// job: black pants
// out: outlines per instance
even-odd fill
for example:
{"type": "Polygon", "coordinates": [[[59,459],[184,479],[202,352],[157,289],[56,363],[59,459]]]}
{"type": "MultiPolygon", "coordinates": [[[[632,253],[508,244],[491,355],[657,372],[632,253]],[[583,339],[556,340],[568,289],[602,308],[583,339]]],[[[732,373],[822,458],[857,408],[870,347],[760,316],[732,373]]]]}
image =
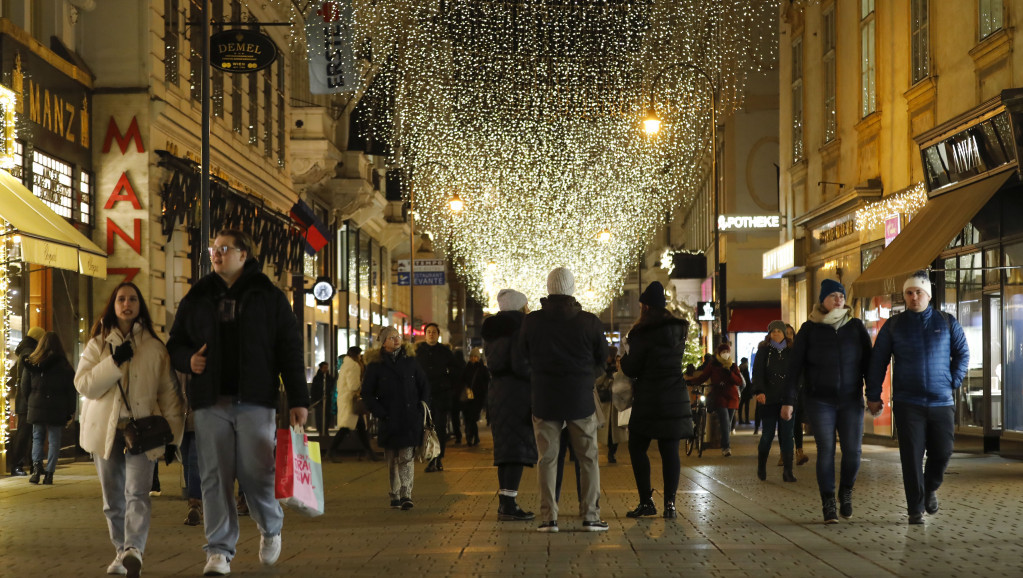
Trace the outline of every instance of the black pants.
{"type": "MultiPolygon", "coordinates": [[[[628,443],[630,457],[641,503],[650,498],[652,492],[651,483],[651,469],[650,462],[647,452],[652,439],[630,432],[628,443]]],[[[679,453],[680,439],[658,439],[657,443],[662,462],[662,472],[664,488],[664,498],[666,502],[674,503],[680,476],[680,460],[679,453]]]]}
{"type": "Polygon", "coordinates": [[[794,423],[794,446],[796,450],[802,450],[803,446],[803,434],[804,414],[804,405],[801,398],[795,403],[793,419],[794,423]]]}
{"type": "Polygon", "coordinates": [[[31,460],[32,426],[27,422],[27,413],[19,413],[17,417],[18,426],[11,446],[8,463],[10,471],[13,471],[16,466],[31,466],[31,460]]]}
{"type": "Polygon", "coordinates": [[[928,407],[896,402],[893,407],[894,417],[898,435],[899,447],[907,506],[907,510],[910,515],[923,513],[926,493],[936,491],[941,486],[944,474],[953,451],[954,437],[954,406],[936,407],[928,407]],[[925,450],[927,459],[924,465],[925,450]]]}
{"type": "Polygon", "coordinates": [[[461,403],[461,411],[465,424],[465,437],[468,444],[477,442],[479,438],[478,427],[478,422],[480,418],[482,407],[480,403],[476,400],[468,400],[461,403]]]}
{"type": "MultiPolygon", "coordinates": [[[[440,453],[438,458],[442,458],[445,456],[446,440],[448,433],[447,429],[449,417],[454,417],[456,424],[458,419],[457,415],[452,416],[451,406],[438,406],[436,407],[431,407],[431,414],[440,446],[440,453]]],[[[459,432],[458,437],[461,437],[459,432]]]]}
{"type": "Polygon", "coordinates": [[[520,483],[524,468],[524,464],[517,464],[510,463],[506,464],[500,464],[497,466],[498,470],[499,489],[503,490],[516,491],[519,489],[520,483]]]}
{"type": "Polygon", "coordinates": [[[740,404],[738,410],[738,422],[744,424],[749,422],[749,409],[750,403],[752,398],[744,395],[740,400],[740,404]]]}

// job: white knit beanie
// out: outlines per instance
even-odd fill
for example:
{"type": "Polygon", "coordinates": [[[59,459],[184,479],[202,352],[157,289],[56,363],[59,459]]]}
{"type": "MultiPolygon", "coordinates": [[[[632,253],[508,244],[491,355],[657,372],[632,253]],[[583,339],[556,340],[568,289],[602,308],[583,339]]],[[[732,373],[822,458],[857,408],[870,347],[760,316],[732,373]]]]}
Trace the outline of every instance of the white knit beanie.
{"type": "Polygon", "coordinates": [[[918,271],[908,278],[904,283],[903,292],[910,288],[917,288],[927,293],[929,297],[932,297],[932,285],[926,273],[922,271],[918,271]]]}
{"type": "Polygon", "coordinates": [[[500,311],[519,311],[528,305],[528,298],[522,293],[513,289],[503,289],[498,292],[497,299],[500,311]]]}
{"type": "Polygon", "coordinates": [[[558,267],[551,271],[547,278],[547,289],[549,294],[554,295],[573,295],[575,290],[574,277],[570,269],[563,267],[558,267]]]}

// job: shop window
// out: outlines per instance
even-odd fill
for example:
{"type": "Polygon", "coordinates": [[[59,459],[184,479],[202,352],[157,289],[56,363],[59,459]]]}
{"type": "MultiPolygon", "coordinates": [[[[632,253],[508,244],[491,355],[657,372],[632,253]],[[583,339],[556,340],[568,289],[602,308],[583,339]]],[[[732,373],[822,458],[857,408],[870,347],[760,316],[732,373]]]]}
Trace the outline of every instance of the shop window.
{"type": "Polygon", "coordinates": [[[917,83],[930,75],[929,31],[929,0],[911,0],[911,50],[912,72],[912,84],[917,83]]]}
{"type": "Polygon", "coordinates": [[[1003,28],[1004,23],[1003,12],[1003,4],[1002,0],[978,0],[978,22],[979,26],[978,33],[979,40],[983,40],[995,32],[1003,28]]]}
{"type": "Polygon", "coordinates": [[[180,53],[180,11],[179,0],[165,0],[164,5],[164,73],[166,82],[176,86],[179,81],[180,53]]]}
{"type": "Polygon", "coordinates": [[[87,171],[82,171],[80,175],[79,186],[79,193],[80,219],[82,223],[91,226],[94,224],[92,217],[93,212],[92,207],[93,195],[92,177],[87,171]]]}
{"type": "Polygon", "coordinates": [[[876,24],[874,0],[860,0],[860,18],[861,84],[861,117],[865,118],[876,111],[876,57],[875,36],[876,24]]]}
{"type": "MultiPolygon", "coordinates": [[[[991,370],[995,376],[1001,370],[1001,383],[1015,385],[1015,387],[1006,387],[1003,391],[1004,415],[1004,430],[1023,431],[1023,387],[1018,386],[1023,383],[1023,269],[1008,269],[1003,297],[1004,311],[1003,315],[1004,335],[1003,349],[1005,356],[1003,368],[997,365],[991,370]]],[[[1004,247],[1004,260],[1006,266],[1015,267],[1023,266],[1023,242],[1004,247]]]]}
{"type": "Polygon", "coordinates": [[[977,252],[959,257],[958,315],[955,315],[963,329],[970,351],[975,352],[970,358],[967,374],[960,388],[959,425],[983,427],[986,423],[988,412],[985,403],[983,376],[984,364],[983,309],[982,264],[981,254],[977,252]]]}
{"type": "Polygon", "coordinates": [[[823,11],[822,18],[822,45],[824,76],[824,142],[829,143],[837,137],[837,118],[836,105],[837,83],[836,42],[835,8],[833,4],[823,11]]]}
{"type": "Polygon", "coordinates": [[[33,193],[47,204],[56,213],[69,220],[73,219],[73,206],[74,190],[72,182],[72,166],[55,158],[37,151],[33,151],[32,188],[33,193]]]}

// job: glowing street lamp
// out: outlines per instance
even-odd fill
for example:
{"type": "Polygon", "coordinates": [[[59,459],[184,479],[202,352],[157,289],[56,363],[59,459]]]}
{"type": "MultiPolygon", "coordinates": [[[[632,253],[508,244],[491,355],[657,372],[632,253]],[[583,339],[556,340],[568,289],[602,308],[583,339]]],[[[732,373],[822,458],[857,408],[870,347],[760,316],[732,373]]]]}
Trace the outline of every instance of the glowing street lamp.
{"type": "Polygon", "coordinates": [[[653,136],[657,134],[661,128],[662,122],[660,118],[656,114],[652,107],[648,111],[646,116],[643,121],[644,131],[648,136],[653,136]]]}
{"type": "Polygon", "coordinates": [[[452,212],[456,213],[460,213],[464,208],[464,202],[456,192],[449,200],[449,207],[452,212]]]}
{"type": "Polygon", "coordinates": [[[610,230],[605,228],[598,233],[598,240],[603,243],[607,243],[611,238],[611,234],[610,230]]]}

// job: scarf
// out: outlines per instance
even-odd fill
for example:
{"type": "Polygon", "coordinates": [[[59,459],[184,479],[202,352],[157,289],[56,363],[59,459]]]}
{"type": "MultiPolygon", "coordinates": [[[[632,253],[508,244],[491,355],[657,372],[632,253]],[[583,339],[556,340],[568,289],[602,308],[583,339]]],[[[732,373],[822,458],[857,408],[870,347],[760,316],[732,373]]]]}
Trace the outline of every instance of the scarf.
{"type": "Polygon", "coordinates": [[[836,331],[852,318],[852,311],[848,308],[837,308],[829,312],[824,309],[823,305],[818,304],[811,312],[807,319],[813,322],[832,326],[836,331]]]}
{"type": "Polygon", "coordinates": [[[726,370],[731,368],[733,362],[730,357],[724,358],[719,354],[715,355],[717,360],[726,370]]]}
{"type": "Polygon", "coordinates": [[[772,339],[769,339],[769,344],[774,348],[779,351],[784,350],[787,346],[786,340],[782,340],[781,342],[776,342],[772,339]]]}

